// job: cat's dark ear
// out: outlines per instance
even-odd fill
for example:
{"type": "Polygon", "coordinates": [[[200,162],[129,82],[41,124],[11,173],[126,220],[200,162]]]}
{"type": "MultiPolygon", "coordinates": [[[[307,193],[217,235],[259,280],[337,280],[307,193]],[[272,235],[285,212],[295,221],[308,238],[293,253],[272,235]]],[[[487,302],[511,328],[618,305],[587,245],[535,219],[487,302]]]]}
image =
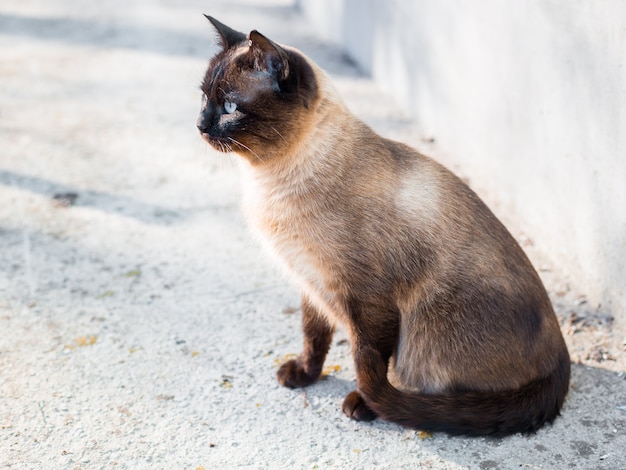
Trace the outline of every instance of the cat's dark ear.
{"type": "Polygon", "coordinates": [[[234,30],[220,22],[214,18],[205,14],[204,16],[208,19],[215,28],[219,34],[220,38],[220,44],[224,49],[228,49],[234,46],[238,45],[247,40],[246,35],[240,32],[234,30]]]}
{"type": "Polygon", "coordinates": [[[281,47],[255,30],[250,32],[249,38],[250,42],[250,50],[254,57],[255,67],[261,69],[266,70],[276,76],[280,80],[285,80],[289,74],[289,62],[287,52],[281,47]]]}

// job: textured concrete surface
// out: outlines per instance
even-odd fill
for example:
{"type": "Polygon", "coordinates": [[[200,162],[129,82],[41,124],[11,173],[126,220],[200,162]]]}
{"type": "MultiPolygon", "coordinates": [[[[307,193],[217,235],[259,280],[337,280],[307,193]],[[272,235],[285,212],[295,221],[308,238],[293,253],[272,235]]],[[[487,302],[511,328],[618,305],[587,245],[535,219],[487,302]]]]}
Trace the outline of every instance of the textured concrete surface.
{"type": "MultiPolygon", "coordinates": [[[[198,88],[208,57],[215,52],[212,33],[201,13],[208,13],[241,30],[257,28],[276,40],[300,47],[333,74],[337,86],[355,112],[381,132],[419,144],[420,134],[398,108],[336,50],[322,42],[286,2],[203,2],[44,0],[0,1],[0,13],[0,467],[14,469],[171,468],[323,468],[353,469],[626,468],[626,381],[621,362],[600,350],[597,360],[574,366],[571,391],[561,418],[533,436],[497,439],[427,436],[380,421],[369,424],[352,423],[339,411],[344,395],[354,387],[354,372],[345,336],[337,335],[330,354],[326,379],[303,391],[280,389],[274,377],[278,363],[299,350],[301,342],[297,293],[258,252],[238,211],[238,175],[232,159],[212,152],[200,139],[194,126],[200,99],[198,88]]],[[[558,299],[562,318],[574,307],[568,295],[558,299]]],[[[586,322],[570,321],[574,331],[586,322]]]]}

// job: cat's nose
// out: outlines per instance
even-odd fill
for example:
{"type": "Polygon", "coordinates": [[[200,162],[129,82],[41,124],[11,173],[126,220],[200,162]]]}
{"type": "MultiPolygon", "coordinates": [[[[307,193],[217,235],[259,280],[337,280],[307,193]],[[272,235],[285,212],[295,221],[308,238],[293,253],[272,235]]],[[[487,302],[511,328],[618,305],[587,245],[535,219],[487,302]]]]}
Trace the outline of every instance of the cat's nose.
{"type": "Polygon", "coordinates": [[[197,126],[198,130],[202,133],[209,133],[210,131],[216,123],[216,107],[213,101],[209,100],[201,110],[198,117],[197,122],[197,126]]]}
{"type": "Polygon", "coordinates": [[[197,119],[197,127],[200,132],[204,134],[204,133],[208,133],[210,129],[210,121],[206,115],[206,113],[200,113],[197,119]]]}

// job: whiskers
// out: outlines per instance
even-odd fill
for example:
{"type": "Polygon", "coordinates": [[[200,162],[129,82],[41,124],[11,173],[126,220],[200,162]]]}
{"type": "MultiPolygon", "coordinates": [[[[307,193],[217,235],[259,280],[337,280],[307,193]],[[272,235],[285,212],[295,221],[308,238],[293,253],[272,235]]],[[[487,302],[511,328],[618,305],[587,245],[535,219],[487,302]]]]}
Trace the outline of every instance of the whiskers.
{"type": "Polygon", "coordinates": [[[220,152],[225,153],[229,153],[233,151],[233,150],[232,146],[228,144],[228,143],[218,139],[208,137],[205,135],[203,135],[205,141],[211,145],[214,148],[220,152]]]}
{"type": "Polygon", "coordinates": [[[219,151],[226,153],[229,153],[233,151],[232,147],[226,143],[221,141],[217,141],[215,142],[217,146],[219,151]]]}
{"type": "Polygon", "coordinates": [[[216,150],[223,153],[228,153],[233,152],[232,146],[227,142],[221,139],[213,137],[206,133],[202,133],[203,140],[216,150]]]}
{"type": "Polygon", "coordinates": [[[231,137],[227,137],[228,140],[237,145],[245,149],[251,153],[259,162],[262,162],[263,160],[260,156],[247,146],[242,143],[239,141],[231,137]]]}
{"type": "Polygon", "coordinates": [[[244,149],[248,152],[259,162],[264,162],[263,158],[249,147],[238,140],[231,137],[219,138],[210,137],[208,134],[203,134],[204,140],[208,143],[214,148],[220,152],[224,153],[228,153],[236,151],[237,147],[244,149]]]}
{"type": "Polygon", "coordinates": [[[287,142],[287,140],[274,126],[270,126],[273,131],[276,132],[281,139],[285,142],[287,142]]]}

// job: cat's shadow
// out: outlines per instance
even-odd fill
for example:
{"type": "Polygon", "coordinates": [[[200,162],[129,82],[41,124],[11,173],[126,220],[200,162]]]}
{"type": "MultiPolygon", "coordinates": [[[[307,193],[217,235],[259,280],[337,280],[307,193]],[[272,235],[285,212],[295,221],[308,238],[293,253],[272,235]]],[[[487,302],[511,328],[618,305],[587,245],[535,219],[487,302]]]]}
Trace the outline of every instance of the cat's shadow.
{"type": "Polygon", "coordinates": [[[464,465],[475,465],[477,458],[497,461],[495,454],[501,454],[503,449],[512,452],[520,452],[520,448],[536,453],[541,453],[547,463],[557,463],[575,456],[582,458],[591,455],[613,455],[619,440],[626,438],[626,376],[624,372],[618,373],[596,367],[572,364],[571,386],[560,416],[551,424],[546,425],[533,435],[518,434],[503,438],[449,436],[443,433],[428,435],[377,419],[371,422],[354,422],[343,416],[341,405],[345,396],[355,388],[356,381],[333,375],[326,376],[316,383],[304,389],[296,390],[292,393],[304,395],[305,404],[315,413],[333,419],[333,413],[341,415],[341,424],[359,426],[364,431],[397,435],[391,439],[402,438],[408,442],[419,443],[423,448],[436,452],[440,457],[464,465]],[[458,446],[476,451],[458,455],[458,446]]]}
{"type": "Polygon", "coordinates": [[[321,417],[337,423],[338,420],[341,426],[363,426],[366,428],[378,429],[393,433],[401,433],[405,432],[404,428],[396,424],[378,419],[373,421],[359,422],[352,420],[345,416],[342,410],[342,405],[345,398],[348,394],[356,389],[356,381],[353,379],[349,379],[332,375],[325,375],[315,383],[307,387],[292,390],[294,397],[299,395],[302,397],[303,409],[307,409],[321,417]]]}

